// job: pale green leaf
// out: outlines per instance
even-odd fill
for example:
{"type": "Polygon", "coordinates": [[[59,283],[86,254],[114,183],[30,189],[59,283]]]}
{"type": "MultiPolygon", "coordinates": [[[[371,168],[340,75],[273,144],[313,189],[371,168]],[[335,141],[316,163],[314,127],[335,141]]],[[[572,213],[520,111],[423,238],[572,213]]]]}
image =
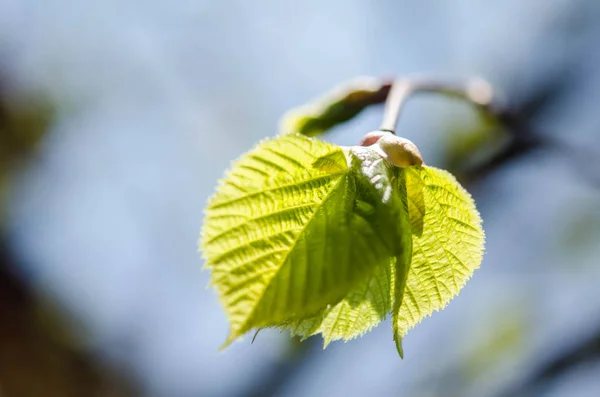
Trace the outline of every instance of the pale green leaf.
{"type": "Polygon", "coordinates": [[[342,301],[331,307],[327,308],[317,315],[300,321],[283,325],[283,329],[289,329],[293,335],[297,335],[305,339],[311,335],[322,334],[325,348],[330,342],[341,339],[346,341],[362,335],[380,323],[391,312],[392,292],[391,282],[393,284],[393,262],[385,266],[378,267],[375,272],[352,289],[342,301]]]}
{"type": "MultiPolygon", "coordinates": [[[[317,334],[322,334],[325,348],[330,342],[340,339],[346,341],[362,335],[380,323],[392,311],[392,303],[394,294],[401,297],[411,257],[411,235],[404,231],[410,230],[409,220],[407,211],[406,190],[403,186],[405,178],[403,169],[397,169],[397,177],[399,189],[394,192],[395,205],[397,209],[395,221],[398,229],[397,236],[397,247],[396,256],[392,257],[388,265],[380,268],[351,290],[345,298],[336,305],[325,309],[324,311],[313,317],[292,323],[285,324],[283,328],[290,330],[293,335],[298,335],[304,338],[317,334]],[[394,290],[397,285],[399,290],[394,290]]],[[[400,305],[401,300],[396,303],[400,305]]]]}
{"type": "MultiPolygon", "coordinates": [[[[431,167],[405,167],[405,182],[406,195],[408,202],[413,245],[412,263],[405,279],[404,286],[395,282],[394,261],[383,271],[377,272],[360,284],[337,305],[324,311],[319,315],[294,324],[287,324],[286,328],[303,338],[322,333],[325,345],[336,339],[348,340],[363,334],[379,323],[392,310],[393,317],[394,338],[399,355],[403,356],[401,340],[408,330],[435,310],[440,310],[455,296],[481,262],[484,238],[480,217],[470,196],[448,172],[431,167]],[[394,301],[394,310],[390,307],[394,301]]],[[[399,190],[404,190],[403,179],[399,178],[399,190]]],[[[399,261],[397,266],[401,267],[404,262],[399,261]]]]}
{"type": "Polygon", "coordinates": [[[328,306],[334,306],[354,288],[381,268],[389,266],[389,260],[399,252],[399,235],[410,233],[399,223],[397,191],[394,187],[397,171],[371,149],[361,148],[344,151],[339,147],[296,134],[291,134],[264,141],[234,164],[207,206],[201,245],[211,277],[230,320],[230,334],[226,344],[253,328],[269,327],[301,320],[321,312],[328,306]]]}
{"type": "Polygon", "coordinates": [[[406,181],[413,238],[413,254],[402,302],[394,324],[398,338],[404,336],[408,330],[435,311],[443,309],[446,305],[461,289],[479,266],[482,259],[484,247],[484,234],[481,223],[481,219],[470,194],[446,171],[426,166],[407,168],[406,181]]]}

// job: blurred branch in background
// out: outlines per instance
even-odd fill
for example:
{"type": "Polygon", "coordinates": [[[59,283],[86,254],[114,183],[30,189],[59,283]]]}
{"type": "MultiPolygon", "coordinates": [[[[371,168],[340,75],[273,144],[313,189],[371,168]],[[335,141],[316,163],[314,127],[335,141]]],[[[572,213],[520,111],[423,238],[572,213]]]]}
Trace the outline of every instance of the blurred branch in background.
{"type": "Polygon", "coordinates": [[[528,154],[542,150],[549,151],[559,155],[567,162],[577,176],[595,187],[600,187],[600,162],[597,154],[589,152],[587,148],[577,148],[570,142],[568,134],[559,138],[539,130],[532,121],[552,103],[551,98],[566,89],[569,79],[558,78],[540,86],[539,90],[520,103],[504,104],[495,101],[479,110],[480,122],[476,131],[462,131],[458,133],[459,139],[454,135],[453,141],[448,141],[448,152],[446,160],[450,168],[461,174],[463,183],[474,183],[485,178],[501,167],[528,154]],[[487,155],[480,156],[478,151],[488,151],[487,155]],[[493,152],[489,153],[491,147],[493,152]]]}
{"type": "Polygon", "coordinates": [[[0,222],[1,224],[4,211],[4,203],[7,186],[7,179],[10,173],[33,152],[49,124],[52,114],[52,110],[49,102],[40,100],[30,101],[18,95],[14,95],[0,75],[0,222]]]}
{"type": "Polygon", "coordinates": [[[3,230],[2,214],[5,206],[4,198],[10,174],[29,159],[49,126],[53,115],[52,108],[49,102],[13,96],[0,79],[0,397],[68,397],[135,396],[139,394],[126,375],[100,364],[98,358],[77,344],[75,339],[70,334],[69,323],[66,314],[52,308],[18,275],[19,263],[11,251],[3,230]]]}
{"type": "Polygon", "coordinates": [[[99,365],[97,359],[76,344],[68,334],[72,329],[63,329],[65,324],[70,323],[60,313],[42,305],[40,301],[18,277],[9,270],[15,268],[11,255],[4,242],[0,240],[0,385],[3,397],[37,396],[52,397],[71,397],[88,396],[92,397],[113,396],[134,396],[138,394],[125,375],[117,373],[110,368],[99,365]]]}
{"type": "Polygon", "coordinates": [[[499,397],[530,396],[542,395],[551,384],[577,368],[586,364],[600,361],[600,323],[596,327],[597,331],[590,336],[579,341],[569,348],[547,361],[543,363],[515,385],[510,386],[496,396],[499,397]]]}

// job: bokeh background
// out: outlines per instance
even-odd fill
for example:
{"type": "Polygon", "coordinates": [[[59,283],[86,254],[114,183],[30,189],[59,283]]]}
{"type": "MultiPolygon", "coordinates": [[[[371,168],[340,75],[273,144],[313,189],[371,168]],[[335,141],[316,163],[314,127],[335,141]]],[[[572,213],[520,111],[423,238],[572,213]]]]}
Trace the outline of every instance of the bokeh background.
{"type": "MultiPolygon", "coordinates": [[[[351,0],[321,1],[89,0],[0,0],[0,397],[109,396],[428,396],[600,396],[600,50],[600,2],[595,0],[419,1],[351,0]],[[204,203],[228,164],[262,138],[276,134],[281,114],[356,76],[387,77],[418,73],[457,79],[481,75],[493,84],[510,113],[520,117],[520,123],[503,128],[478,116],[470,107],[440,96],[421,96],[410,102],[402,116],[398,132],[418,144],[427,163],[452,169],[478,201],[487,234],[487,251],[481,268],[450,306],[424,321],[404,339],[405,360],[398,359],[388,322],[358,340],[322,349],[318,336],[300,344],[277,331],[263,331],[251,346],[249,337],[222,352],[217,350],[227,335],[227,321],[196,250],[204,203]]],[[[348,146],[379,125],[383,108],[374,107],[324,137],[348,146]]]]}

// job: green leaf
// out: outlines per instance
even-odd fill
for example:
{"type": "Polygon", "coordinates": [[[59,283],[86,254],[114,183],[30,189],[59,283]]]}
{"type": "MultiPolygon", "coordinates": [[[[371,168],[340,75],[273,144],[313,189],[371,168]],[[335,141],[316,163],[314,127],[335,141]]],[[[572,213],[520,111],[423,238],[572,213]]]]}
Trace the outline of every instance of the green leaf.
{"type": "Polygon", "coordinates": [[[346,341],[363,334],[375,326],[391,312],[394,339],[398,352],[402,356],[402,339],[408,330],[434,311],[442,309],[462,288],[482,259],[484,238],[480,217],[470,196],[448,172],[430,167],[394,167],[373,147],[342,148],[297,134],[288,134],[261,143],[235,163],[208,204],[201,242],[206,262],[231,324],[230,333],[225,345],[253,328],[280,327],[305,338],[321,332],[325,345],[340,338],[346,341]]]}
{"type": "Polygon", "coordinates": [[[452,298],[458,293],[481,263],[484,249],[484,233],[481,223],[481,219],[470,194],[446,171],[426,166],[407,168],[406,179],[411,225],[413,233],[413,255],[402,302],[393,324],[399,339],[406,334],[408,330],[435,311],[443,309],[452,298]]]}
{"type": "Polygon", "coordinates": [[[356,287],[375,274],[386,271],[391,259],[409,249],[402,246],[400,235],[410,236],[408,222],[398,222],[403,209],[397,187],[398,169],[387,163],[372,148],[342,148],[296,134],[289,134],[262,142],[233,165],[207,206],[201,241],[201,245],[211,277],[230,320],[230,333],[226,345],[251,329],[287,324],[308,318],[338,303],[356,287]]]}
{"type": "Polygon", "coordinates": [[[293,323],[284,324],[283,328],[290,330],[293,335],[299,335],[304,339],[310,336],[322,333],[325,348],[330,342],[340,339],[346,341],[362,335],[380,323],[392,309],[392,302],[395,294],[401,298],[410,262],[412,242],[411,235],[403,231],[410,230],[406,199],[406,189],[402,188],[405,178],[403,169],[398,169],[398,184],[401,188],[395,192],[395,197],[397,210],[395,220],[397,229],[397,247],[396,256],[392,257],[387,266],[383,266],[378,269],[349,292],[344,299],[335,306],[327,308],[316,316],[293,323]]]}
{"type": "Polygon", "coordinates": [[[348,294],[339,304],[303,321],[285,325],[291,332],[304,338],[322,333],[325,347],[332,341],[339,339],[346,341],[366,333],[384,319],[389,312],[393,313],[394,340],[399,354],[403,357],[402,338],[408,330],[434,311],[442,309],[459,291],[482,261],[484,235],[479,215],[471,197],[448,172],[431,167],[407,167],[399,172],[401,176],[404,171],[405,179],[399,178],[399,192],[406,188],[407,196],[412,236],[412,257],[409,269],[404,261],[393,258],[390,265],[373,274],[348,294]],[[408,273],[402,280],[396,275],[408,273]]]}
{"type": "Polygon", "coordinates": [[[327,308],[317,315],[297,322],[284,324],[282,328],[290,330],[292,334],[300,336],[304,339],[317,334],[322,334],[325,348],[331,342],[337,340],[347,341],[362,335],[366,333],[385,319],[392,309],[394,274],[395,257],[387,266],[378,267],[375,272],[354,288],[337,305],[327,308]]]}

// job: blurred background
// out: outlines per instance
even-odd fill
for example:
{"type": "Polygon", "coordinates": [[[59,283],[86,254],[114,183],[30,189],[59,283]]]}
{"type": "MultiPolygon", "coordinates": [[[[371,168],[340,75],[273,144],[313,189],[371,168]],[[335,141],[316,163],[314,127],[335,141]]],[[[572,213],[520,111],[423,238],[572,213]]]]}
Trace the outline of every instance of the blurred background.
{"type": "MultiPolygon", "coordinates": [[[[109,396],[396,396],[600,396],[600,2],[595,0],[419,1],[363,0],[305,1],[105,0],[0,0],[0,397],[109,396]],[[405,360],[398,359],[388,322],[358,340],[333,344],[324,351],[318,336],[300,344],[277,331],[263,331],[251,346],[249,337],[220,353],[217,349],[226,338],[228,325],[196,248],[205,202],[228,164],[264,137],[276,134],[281,114],[356,76],[388,77],[416,73],[460,79],[478,75],[491,81],[507,107],[504,125],[477,115],[469,106],[441,96],[419,96],[404,110],[398,132],[418,144],[427,163],[452,170],[476,198],[487,234],[487,251],[481,268],[450,306],[419,324],[404,340],[405,360]]],[[[374,106],[324,138],[339,144],[352,145],[381,122],[382,107],[374,106]]]]}

